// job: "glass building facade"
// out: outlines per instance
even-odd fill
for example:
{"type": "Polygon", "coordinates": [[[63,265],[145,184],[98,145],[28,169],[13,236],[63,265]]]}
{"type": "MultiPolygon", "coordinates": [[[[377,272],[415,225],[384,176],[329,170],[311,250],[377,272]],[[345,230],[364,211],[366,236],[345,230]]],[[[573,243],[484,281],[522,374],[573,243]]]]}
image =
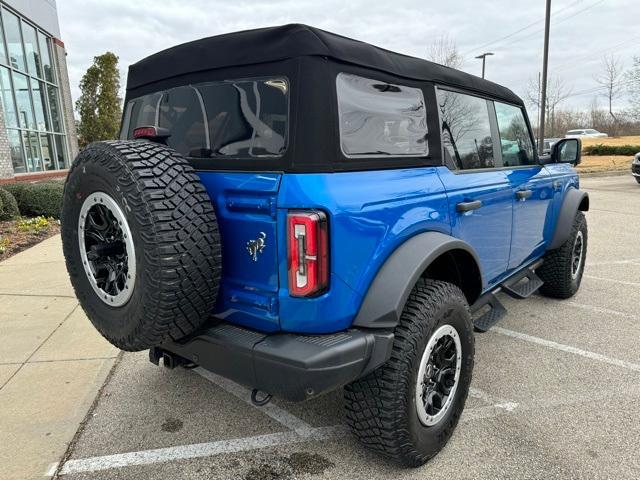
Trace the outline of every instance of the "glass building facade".
{"type": "Polygon", "coordinates": [[[69,156],[60,99],[59,85],[54,64],[53,38],[16,12],[2,4],[0,15],[0,96],[14,174],[19,174],[66,169],[69,165],[69,156]]]}

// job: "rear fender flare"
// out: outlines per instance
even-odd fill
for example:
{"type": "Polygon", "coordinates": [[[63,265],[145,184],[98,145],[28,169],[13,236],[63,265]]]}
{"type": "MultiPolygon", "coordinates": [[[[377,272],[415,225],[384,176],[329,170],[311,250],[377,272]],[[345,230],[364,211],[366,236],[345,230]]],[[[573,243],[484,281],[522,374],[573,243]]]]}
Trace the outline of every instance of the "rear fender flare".
{"type": "Polygon", "coordinates": [[[439,232],[425,232],[410,238],[397,248],[383,264],[369,288],[358,313],[353,323],[353,327],[376,328],[394,328],[399,322],[403,309],[410,294],[417,281],[434,261],[447,252],[454,250],[462,250],[468,252],[479,267],[478,255],[470,245],[461,240],[439,232]]]}

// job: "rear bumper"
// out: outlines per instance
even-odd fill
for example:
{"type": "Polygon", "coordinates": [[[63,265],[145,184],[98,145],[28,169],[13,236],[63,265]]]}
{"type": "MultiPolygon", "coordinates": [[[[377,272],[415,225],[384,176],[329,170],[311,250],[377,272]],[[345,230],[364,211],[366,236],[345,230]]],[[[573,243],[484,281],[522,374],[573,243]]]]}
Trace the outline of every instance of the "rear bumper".
{"type": "Polygon", "coordinates": [[[226,323],[221,323],[181,342],[169,342],[151,350],[151,358],[160,358],[165,351],[183,358],[213,372],[245,385],[291,401],[302,401],[342,386],[370,372],[385,362],[391,355],[393,335],[389,330],[353,330],[327,335],[265,334],[226,323]]]}

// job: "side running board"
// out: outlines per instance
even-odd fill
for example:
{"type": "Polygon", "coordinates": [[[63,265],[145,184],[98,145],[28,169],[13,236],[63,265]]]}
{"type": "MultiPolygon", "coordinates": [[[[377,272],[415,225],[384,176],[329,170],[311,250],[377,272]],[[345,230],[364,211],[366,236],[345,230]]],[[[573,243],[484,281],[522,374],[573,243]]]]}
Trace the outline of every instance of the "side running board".
{"type": "Polygon", "coordinates": [[[524,299],[529,297],[539,289],[544,283],[535,273],[535,269],[539,267],[542,263],[542,259],[506,281],[502,285],[502,290],[513,298],[520,299],[524,299]]]}
{"type": "Polygon", "coordinates": [[[499,288],[493,292],[489,292],[483,295],[472,307],[473,322],[475,330],[479,332],[486,332],[507,314],[507,310],[495,295],[500,289],[499,288]]]}
{"type": "Polygon", "coordinates": [[[539,289],[544,283],[535,273],[535,269],[542,265],[543,259],[539,260],[507,280],[502,284],[493,290],[486,293],[477,300],[471,308],[475,330],[479,332],[486,332],[505,316],[508,313],[506,309],[495,295],[501,291],[503,291],[512,297],[518,299],[524,299],[529,297],[539,289]]]}

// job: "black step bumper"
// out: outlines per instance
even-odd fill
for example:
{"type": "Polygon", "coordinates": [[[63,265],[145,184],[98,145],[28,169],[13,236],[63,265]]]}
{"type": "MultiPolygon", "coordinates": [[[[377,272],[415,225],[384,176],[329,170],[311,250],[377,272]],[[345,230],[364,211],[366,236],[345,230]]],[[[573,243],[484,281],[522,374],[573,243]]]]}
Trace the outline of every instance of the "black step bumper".
{"type": "Polygon", "coordinates": [[[291,401],[302,401],[342,386],[370,372],[382,364],[390,357],[393,339],[391,331],[377,330],[353,330],[326,335],[265,334],[226,323],[221,323],[183,341],[167,343],[153,349],[149,354],[152,359],[162,358],[164,352],[169,352],[234,381],[291,401]]]}

